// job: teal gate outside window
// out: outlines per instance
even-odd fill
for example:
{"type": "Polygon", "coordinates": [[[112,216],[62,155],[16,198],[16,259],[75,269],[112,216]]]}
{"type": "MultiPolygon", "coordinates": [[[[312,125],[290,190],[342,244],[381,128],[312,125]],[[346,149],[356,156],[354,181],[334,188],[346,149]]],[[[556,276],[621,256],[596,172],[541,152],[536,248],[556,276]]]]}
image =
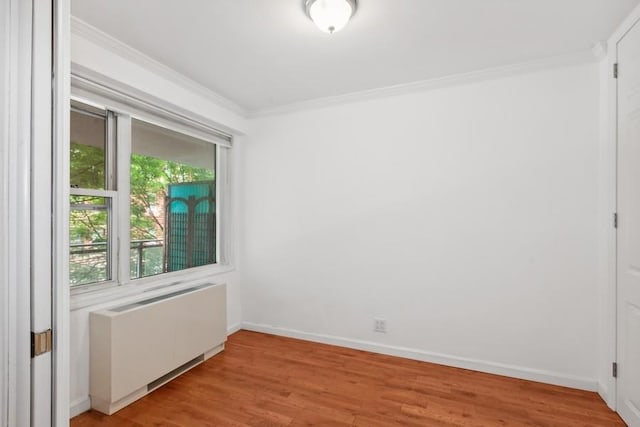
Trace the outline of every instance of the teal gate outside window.
{"type": "Polygon", "coordinates": [[[193,267],[215,263],[215,235],[216,231],[215,208],[215,181],[206,181],[172,184],[168,185],[168,195],[165,206],[165,259],[166,271],[175,271],[193,267]]]}

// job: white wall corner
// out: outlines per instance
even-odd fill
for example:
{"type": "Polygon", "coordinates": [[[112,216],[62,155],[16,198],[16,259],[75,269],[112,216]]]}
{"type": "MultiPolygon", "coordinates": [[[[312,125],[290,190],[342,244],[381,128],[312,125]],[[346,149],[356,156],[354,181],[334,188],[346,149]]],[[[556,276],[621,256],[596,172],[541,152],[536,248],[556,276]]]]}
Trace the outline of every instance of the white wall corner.
{"type": "Polygon", "coordinates": [[[238,323],[233,325],[232,325],[227,328],[227,336],[229,336],[242,329],[242,323],[238,323]]]}
{"type": "MultiPolygon", "coordinates": [[[[599,381],[597,388],[597,392],[602,399],[607,405],[611,410],[615,411],[616,409],[615,395],[609,392],[609,386],[599,381]]],[[[615,383],[612,384],[615,386],[615,383]]]]}
{"type": "Polygon", "coordinates": [[[90,410],[91,408],[91,402],[89,396],[72,402],[70,406],[69,413],[70,419],[90,410]]]}
{"type": "Polygon", "coordinates": [[[606,58],[607,56],[607,45],[606,41],[600,41],[593,46],[591,50],[596,61],[600,61],[606,58]]]}

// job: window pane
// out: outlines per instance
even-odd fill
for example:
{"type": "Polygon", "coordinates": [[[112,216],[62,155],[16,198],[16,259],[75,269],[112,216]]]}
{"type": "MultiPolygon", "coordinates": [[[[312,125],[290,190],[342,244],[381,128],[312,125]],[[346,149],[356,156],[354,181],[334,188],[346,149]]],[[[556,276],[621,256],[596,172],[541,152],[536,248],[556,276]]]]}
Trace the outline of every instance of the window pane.
{"type": "Polygon", "coordinates": [[[106,118],[105,113],[88,106],[83,106],[74,102],[70,115],[70,132],[71,136],[70,147],[70,178],[71,186],[75,188],[100,189],[105,189],[106,145],[106,118]]]}
{"type": "Polygon", "coordinates": [[[162,239],[148,239],[144,240],[131,240],[130,268],[130,273],[132,278],[136,278],[159,274],[164,272],[163,263],[164,252],[162,239]]]}
{"type": "Polygon", "coordinates": [[[70,285],[74,286],[110,280],[109,217],[109,200],[103,197],[85,196],[73,196],[71,197],[70,222],[70,285]]]}
{"type": "Polygon", "coordinates": [[[132,125],[131,188],[130,200],[131,204],[131,278],[137,278],[209,264],[215,263],[215,213],[215,145],[177,132],[134,119],[132,125]]]}

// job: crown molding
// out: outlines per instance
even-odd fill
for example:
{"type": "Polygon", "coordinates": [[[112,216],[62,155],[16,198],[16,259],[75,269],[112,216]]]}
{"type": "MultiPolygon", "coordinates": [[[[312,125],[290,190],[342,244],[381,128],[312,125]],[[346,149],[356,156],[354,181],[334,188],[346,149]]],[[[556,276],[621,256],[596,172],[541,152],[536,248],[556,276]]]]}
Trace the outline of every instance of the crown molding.
{"type": "Polygon", "coordinates": [[[71,33],[94,43],[186,89],[199,94],[214,103],[236,113],[245,118],[257,118],[322,108],[363,101],[426,91],[528,73],[547,69],[589,63],[603,58],[606,54],[606,47],[600,42],[592,48],[568,54],[531,61],[419,81],[333,96],[318,98],[262,109],[247,109],[130,46],[76,17],[71,16],[71,33]]]}
{"type": "Polygon", "coordinates": [[[595,62],[602,54],[596,47],[565,55],[555,56],[537,60],[453,75],[386,87],[303,101],[264,109],[249,111],[248,118],[258,118],[316,109],[358,102],[426,91],[523,74],[549,69],[595,62]]]}
{"type": "Polygon", "coordinates": [[[223,96],[203,85],[187,77],[175,70],[139,51],[95,27],[76,17],[71,16],[71,33],[89,41],[126,59],[137,65],[154,73],[186,89],[199,94],[214,103],[238,114],[245,118],[249,115],[249,111],[236,103],[223,96]]]}

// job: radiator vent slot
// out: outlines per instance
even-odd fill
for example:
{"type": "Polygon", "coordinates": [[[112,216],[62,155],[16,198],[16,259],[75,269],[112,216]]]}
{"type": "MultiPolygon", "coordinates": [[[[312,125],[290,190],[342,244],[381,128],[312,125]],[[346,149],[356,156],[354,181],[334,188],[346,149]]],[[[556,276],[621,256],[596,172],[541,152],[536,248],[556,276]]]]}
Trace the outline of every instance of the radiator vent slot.
{"type": "Polygon", "coordinates": [[[193,367],[204,361],[204,354],[201,355],[189,361],[177,368],[147,385],[147,391],[152,391],[172,379],[187,371],[193,367]]]}
{"type": "Polygon", "coordinates": [[[208,284],[204,284],[202,285],[188,288],[155,297],[150,298],[132,303],[124,305],[118,307],[110,308],[109,311],[121,313],[140,307],[168,299],[174,297],[195,291],[212,285],[208,284]]]}

